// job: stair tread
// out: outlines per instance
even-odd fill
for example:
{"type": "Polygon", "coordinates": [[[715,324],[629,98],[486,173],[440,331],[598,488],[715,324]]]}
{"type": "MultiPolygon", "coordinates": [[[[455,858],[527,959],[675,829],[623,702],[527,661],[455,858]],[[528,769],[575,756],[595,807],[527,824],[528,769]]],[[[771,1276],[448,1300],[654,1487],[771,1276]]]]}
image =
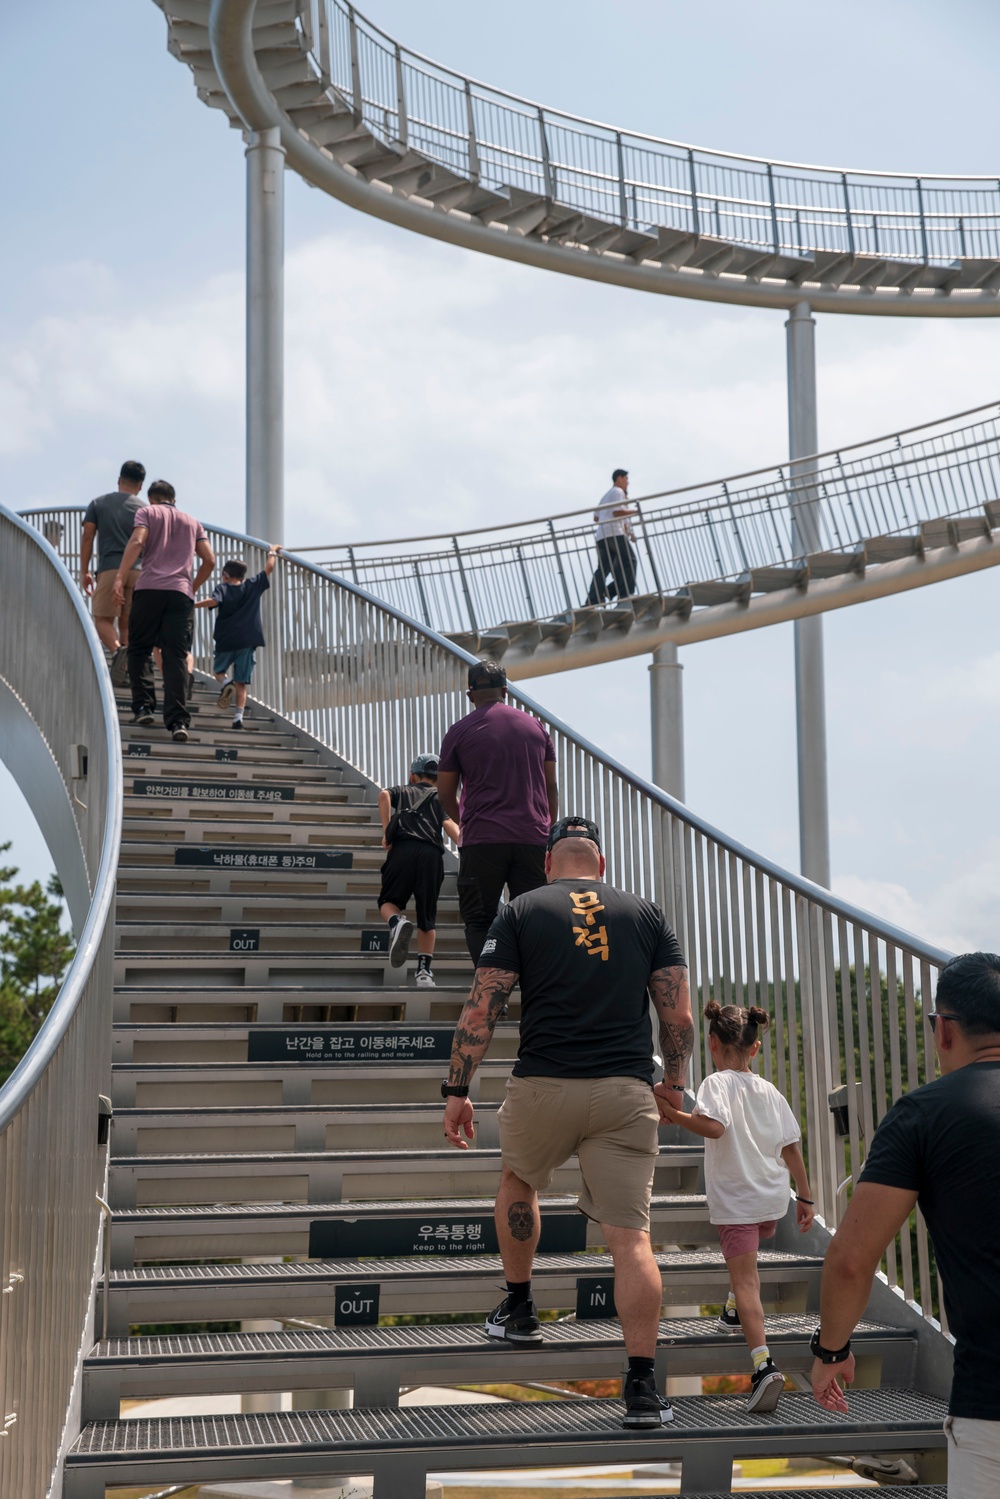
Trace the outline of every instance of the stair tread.
{"type": "MultiPolygon", "coordinates": [[[[454,1169],[473,1169],[473,1165],[500,1161],[501,1153],[498,1147],[476,1147],[467,1151],[459,1151],[449,1145],[440,1148],[358,1149],[338,1149],[289,1151],[273,1150],[238,1152],[185,1152],[115,1156],[110,1159],[110,1168],[118,1170],[164,1168],[196,1163],[246,1165],[274,1162],[299,1167],[311,1161],[326,1162],[348,1162],[371,1161],[381,1163],[401,1162],[432,1165],[444,1162],[454,1169]]],[[[658,1157],[659,1164],[698,1164],[703,1158],[702,1148],[695,1146],[660,1145],[658,1157]]],[[[410,1204],[415,1211],[423,1204],[417,1199],[410,1204]]]]}
{"type": "MultiPolygon", "coordinates": [[[[358,1218],[401,1217],[476,1217],[493,1219],[494,1198],[453,1198],[440,1198],[353,1200],[345,1203],[259,1202],[179,1205],[165,1204],[114,1210],[114,1222],[121,1223],[238,1218],[242,1216],[260,1219],[291,1217],[309,1219],[321,1217],[358,1218]]],[[[707,1202],[703,1195],[692,1193],[653,1193],[650,1208],[679,1213],[682,1208],[704,1217],[707,1202]]],[[[544,1196],[540,1200],[542,1215],[578,1212],[576,1194],[544,1196]]]]}

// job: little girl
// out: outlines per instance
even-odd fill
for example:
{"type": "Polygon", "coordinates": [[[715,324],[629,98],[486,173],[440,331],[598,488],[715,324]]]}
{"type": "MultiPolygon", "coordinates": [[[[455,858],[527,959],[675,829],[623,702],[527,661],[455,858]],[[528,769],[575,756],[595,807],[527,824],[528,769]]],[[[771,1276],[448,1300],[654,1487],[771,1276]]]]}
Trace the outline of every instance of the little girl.
{"type": "Polygon", "coordinates": [[[813,1202],[800,1146],[800,1130],[788,1103],[770,1083],[750,1071],[750,1063],[759,1050],[758,1032],[769,1024],[768,1014],[758,1007],[721,1006],[713,999],[703,1011],[710,1023],[709,1044],[716,1071],[701,1083],[693,1113],[680,1112],[658,1094],[657,1099],[662,1118],[704,1138],[706,1185],[710,1222],[718,1227],[722,1253],[727,1262],[731,1291],[718,1323],[725,1331],[743,1330],[753,1361],[752,1387],[746,1404],[750,1411],[771,1412],[776,1408],[783,1389],[783,1377],[771,1359],[766,1339],[757,1262],[759,1243],[774,1236],[777,1222],[788,1209],[790,1171],[796,1186],[796,1216],[799,1229],[805,1233],[814,1219],[813,1202]]]}

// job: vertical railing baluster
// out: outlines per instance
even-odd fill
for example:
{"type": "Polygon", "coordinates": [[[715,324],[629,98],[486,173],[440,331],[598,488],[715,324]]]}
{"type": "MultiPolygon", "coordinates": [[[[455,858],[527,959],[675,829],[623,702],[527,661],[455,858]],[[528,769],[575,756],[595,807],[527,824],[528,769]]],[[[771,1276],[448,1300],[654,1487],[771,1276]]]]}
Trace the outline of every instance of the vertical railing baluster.
{"type": "Polygon", "coordinates": [[[564,597],[566,611],[572,610],[571,598],[564,569],[562,557],[559,549],[558,540],[553,521],[549,518],[547,525],[552,543],[553,551],[564,597]]]}
{"type": "Polygon", "coordinates": [[[776,257],[780,252],[780,239],[776,206],[772,164],[768,162],[767,169],[772,237],[772,247],[776,257]]]}
{"type": "Polygon", "coordinates": [[[698,238],[701,234],[696,177],[696,169],[693,151],[690,147],[687,152],[689,184],[692,220],[692,233],[698,238]]]}
{"type": "Polygon", "coordinates": [[[615,136],[617,155],[619,202],[619,216],[622,229],[626,229],[628,225],[628,213],[623,148],[621,132],[616,132],[615,136]]]}
{"type": "Polygon", "coordinates": [[[539,106],[537,114],[539,134],[540,150],[543,172],[544,193],[547,200],[551,202],[556,196],[543,109],[539,106]]]}
{"type": "Polygon", "coordinates": [[[478,183],[480,176],[480,164],[475,125],[474,104],[470,80],[465,79],[465,93],[467,124],[468,174],[472,181],[478,183]]]}
{"type": "Polygon", "coordinates": [[[921,178],[916,178],[916,184],[920,224],[922,256],[925,266],[929,260],[929,249],[924,207],[922,183],[921,178]]]}
{"type": "Polygon", "coordinates": [[[460,549],[457,537],[452,537],[452,544],[454,551],[463,594],[469,619],[470,627],[474,632],[478,633],[478,626],[471,593],[467,579],[460,549]]]}
{"type": "Polygon", "coordinates": [[[395,46],[395,70],[397,101],[397,139],[405,149],[408,145],[409,132],[408,127],[408,116],[405,91],[405,81],[404,68],[401,50],[398,42],[395,46]]]}
{"type": "Polygon", "coordinates": [[[853,257],[856,251],[848,182],[846,172],[841,172],[841,180],[844,204],[845,220],[849,253],[853,257]]]}
{"type": "Polygon", "coordinates": [[[353,6],[348,5],[350,44],[351,75],[353,110],[355,120],[360,123],[363,117],[363,94],[360,65],[358,31],[356,14],[353,6]]]}

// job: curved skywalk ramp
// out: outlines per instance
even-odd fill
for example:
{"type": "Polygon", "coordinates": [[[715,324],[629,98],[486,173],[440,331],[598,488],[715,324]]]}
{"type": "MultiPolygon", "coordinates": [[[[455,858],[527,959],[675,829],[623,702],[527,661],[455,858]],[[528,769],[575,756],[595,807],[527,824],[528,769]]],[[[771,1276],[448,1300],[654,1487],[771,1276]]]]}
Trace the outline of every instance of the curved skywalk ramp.
{"type": "Polygon", "coordinates": [[[155,0],[167,17],[170,50],[191,68],[200,98],[225,112],[233,126],[257,131],[279,126],[288,164],[315,185],[362,211],[470,248],[597,280],[669,294],[787,308],[806,297],[815,310],[904,315],[995,315],[1000,309],[1000,184],[996,178],[841,170],[762,160],[663,140],[586,120],[510,94],[439,65],[395,41],[343,0],[155,0]]]}
{"type": "Polygon", "coordinates": [[[1000,414],[995,403],[942,420],[804,460],[628,501],[641,517],[633,522],[638,568],[635,596],[587,606],[595,565],[593,510],[463,533],[325,549],[297,548],[475,653],[501,658],[514,679],[642,654],[669,640],[681,645],[781,622],[934,583],[1000,563],[1000,414]]]}

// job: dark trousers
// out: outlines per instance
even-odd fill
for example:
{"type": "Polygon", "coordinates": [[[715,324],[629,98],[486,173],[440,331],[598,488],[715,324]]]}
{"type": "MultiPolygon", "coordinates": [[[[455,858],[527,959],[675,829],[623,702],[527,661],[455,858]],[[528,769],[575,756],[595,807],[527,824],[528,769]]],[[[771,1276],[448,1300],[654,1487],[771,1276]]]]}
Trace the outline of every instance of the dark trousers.
{"type": "Polygon", "coordinates": [[[607,580],[610,573],[612,580],[611,593],[617,593],[619,600],[635,593],[636,573],[636,553],[628,538],[624,535],[614,535],[597,541],[598,566],[595,571],[587,599],[587,605],[595,605],[604,601],[608,593],[607,580]]]}
{"type": "Polygon", "coordinates": [[[134,592],[129,622],[128,665],[134,715],[146,710],[156,711],[156,699],[152,662],[152,649],[157,645],[161,647],[164,690],[163,717],[167,729],[186,727],[191,723],[187,708],[187,657],[193,637],[194,601],[181,591],[141,589],[134,592]]]}
{"type": "Polygon", "coordinates": [[[546,884],[544,845],[505,844],[477,844],[461,848],[458,881],[459,910],[464,924],[466,941],[473,963],[477,962],[490,927],[496,916],[500,898],[506,884],[510,899],[546,884]]]}

